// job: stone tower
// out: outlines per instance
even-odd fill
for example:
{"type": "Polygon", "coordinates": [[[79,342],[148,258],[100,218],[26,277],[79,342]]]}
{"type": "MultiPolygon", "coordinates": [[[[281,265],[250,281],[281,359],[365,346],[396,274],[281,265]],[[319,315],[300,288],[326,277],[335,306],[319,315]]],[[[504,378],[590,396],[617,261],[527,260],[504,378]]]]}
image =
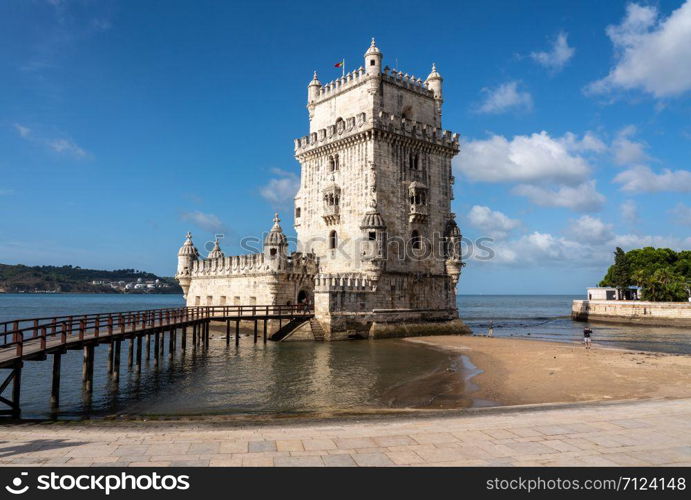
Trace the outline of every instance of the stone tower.
{"type": "Polygon", "coordinates": [[[452,158],[459,152],[459,137],[441,128],[442,104],[442,79],[435,66],[425,81],[387,66],[382,68],[383,55],[373,40],[364,57],[364,66],[322,86],[315,73],[308,87],[309,135],[295,140],[295,155],[301,166],[301,185],[295,200],[295,223],[299,251],[317,256],[319,267],[314,282],[315,314],[330,340],[355,335],[375,337],[435,333],[467,333],[467,327],[459,320],[456,304],[456,288],[462,265],[460,258],[460,233],[450,209],[453,192],[452,158]]]}

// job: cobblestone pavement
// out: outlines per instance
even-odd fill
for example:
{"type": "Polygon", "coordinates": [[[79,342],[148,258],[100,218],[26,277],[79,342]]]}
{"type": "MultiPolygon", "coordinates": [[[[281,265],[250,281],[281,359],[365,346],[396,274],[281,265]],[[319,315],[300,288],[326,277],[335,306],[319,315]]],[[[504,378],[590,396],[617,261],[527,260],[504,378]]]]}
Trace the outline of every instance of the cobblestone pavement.
{"type": "Polygon", "coordinates": [[[350,466],[563,465],[616,466],[661,465],[691,465],[691,399],[662,401],[656,400],[612,404],[578,405],[556,408],[510,409],[420,418],[405,416],[387,418],[278,425],[257,425],[235,426],[194,422],[183,423],[33,424],[0,426],[0,465],[145,466],[350,466]]]}

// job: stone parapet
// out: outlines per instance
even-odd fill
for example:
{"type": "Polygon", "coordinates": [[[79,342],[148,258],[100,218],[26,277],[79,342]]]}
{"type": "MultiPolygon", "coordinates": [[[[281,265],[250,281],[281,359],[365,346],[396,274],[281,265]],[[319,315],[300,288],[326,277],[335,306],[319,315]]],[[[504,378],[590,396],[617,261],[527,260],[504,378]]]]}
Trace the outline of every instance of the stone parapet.
{"type": "Polygon", "coordinates": [[[630,301],[584,300],[573,300],[571,316],[574,321],[598,321],[620,323],[639,323],[660,326],[691,326],[691,302],[664,302],[630,301]]]}

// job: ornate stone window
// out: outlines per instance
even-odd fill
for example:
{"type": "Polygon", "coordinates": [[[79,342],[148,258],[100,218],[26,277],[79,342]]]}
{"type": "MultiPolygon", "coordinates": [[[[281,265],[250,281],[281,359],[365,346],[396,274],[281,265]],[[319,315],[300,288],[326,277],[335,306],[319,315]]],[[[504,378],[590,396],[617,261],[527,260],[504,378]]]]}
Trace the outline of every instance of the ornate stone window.
{"type": "Polygon", "coordinates": [[[329,249],[336,249],[338,245],[338,238],[336,230],[332,230],[329,234],[328,245],[329,243],[329,249]]]}
{"type": "Polygon", "coordinates": [[[419,170],[419,153],[418,153],[413,152],[409,153],[409,166],[411,170],[419,170]]]}
{"type": "Polygon", "coordinates": [[[331,184],[327,185],[323,192],[323,217],[328,226],[330,225],[338,223],[340,219],[340,205],[341,189],[332,180],[331,184]]]}
{"type": "Polygon", "coordinates": [[[301,216],[301,209],[300,207],[296,207],[295,212],[295,216],[296,218],[300,218],[301,216]]]}
{"type": "Polygon", "coordinates": [[[410,184],[408,191],[409,203],[409,222],[414,223],[412,222],[424,223],[427,221],[428,211],[427,207],[428,203],[428,188],[420,182],[415,181],[410,184]]]}
{"type": "Polygon", "coordinates": [[[331,172],[338,171],[340,167],[339,162],[339,156],[340,155],[336,154],[334,155],[330,155],[328,159],[329,172],[331,172]]]}

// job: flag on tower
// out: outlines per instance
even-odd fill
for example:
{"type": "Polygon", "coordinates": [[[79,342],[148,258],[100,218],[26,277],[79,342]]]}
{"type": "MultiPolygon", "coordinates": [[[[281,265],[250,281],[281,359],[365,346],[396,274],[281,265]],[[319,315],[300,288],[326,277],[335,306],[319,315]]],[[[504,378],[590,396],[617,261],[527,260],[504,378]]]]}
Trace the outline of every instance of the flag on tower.
{"type": "Polygon", "coordinates": [[[343,60],[335,64],[334,67],[339,68],[343,68],[344,66],[344,58],[343,60]]]}

